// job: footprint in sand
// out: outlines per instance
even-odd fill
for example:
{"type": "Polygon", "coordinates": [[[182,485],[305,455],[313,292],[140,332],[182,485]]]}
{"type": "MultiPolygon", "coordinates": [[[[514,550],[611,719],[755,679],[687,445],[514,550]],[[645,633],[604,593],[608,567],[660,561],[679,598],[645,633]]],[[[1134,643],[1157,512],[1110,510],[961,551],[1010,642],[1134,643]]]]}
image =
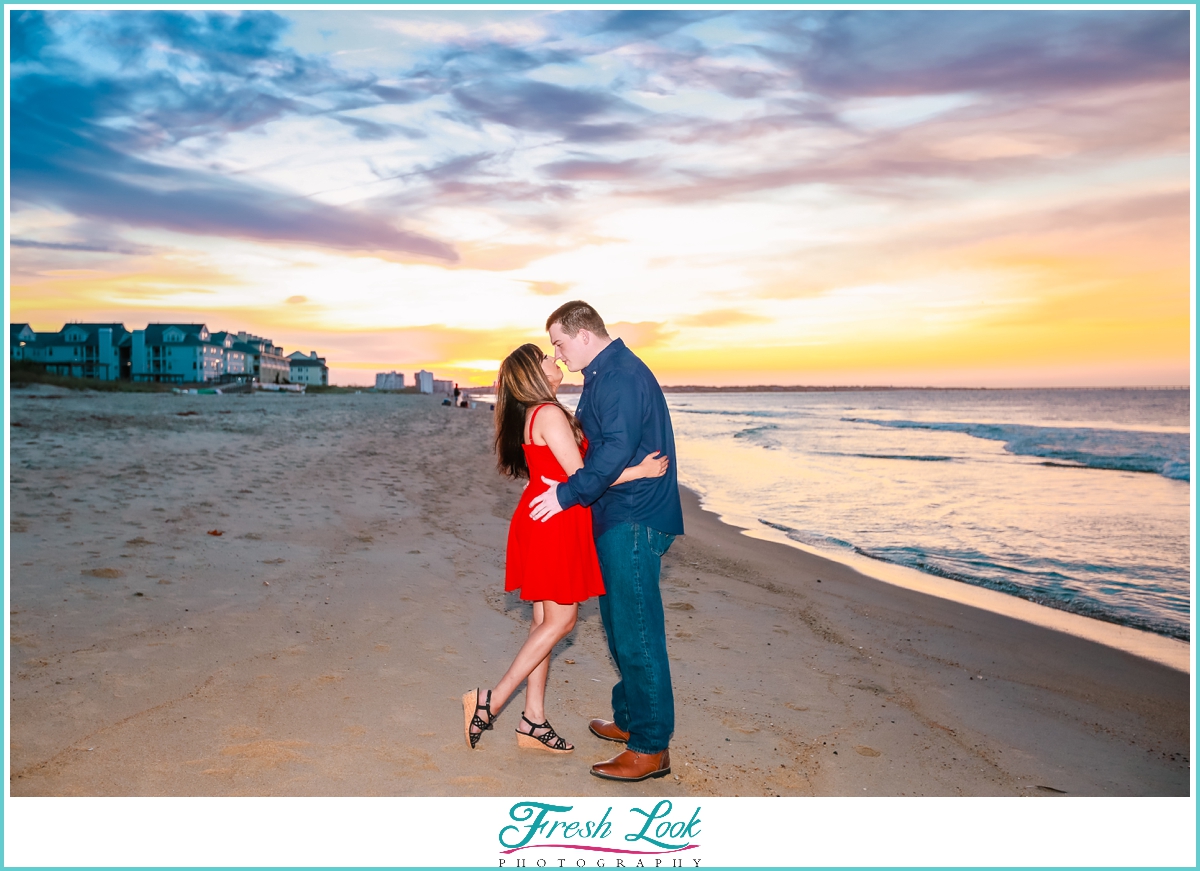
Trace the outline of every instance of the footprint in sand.
{"type": "Polygon", "coordinates": [[[725,718],[721,721],[726,727],[744,734],[752,734],[759,731],[756,727],[749,725],[746,721],[733,718],[725,718]]]}
{"type": "Polygon", "coordinates": [[[854,748],[859,755],[869,757],[878,757],[882,755],[881,752],[865,745],[861,745],[854,748]]]}
{"type": "Polygon", "coordinates": [[[227,738],[237,740],[244,740],[256,738],[261,734],[259,729],[251,726],[243,725],[236,725],[234,726],[226,727],[223,731],[227,738]]]}
{"type": "Polygon", "coordinates": [[[226,746],[219,752],[223,756],[235,757],[240,768],[258,770],[276,768],[294,762],[308,762],[312,761],[299,750],[310,746],[308,742],[297,740],[271,740],[267,739],[239,745],[226,746]]]}

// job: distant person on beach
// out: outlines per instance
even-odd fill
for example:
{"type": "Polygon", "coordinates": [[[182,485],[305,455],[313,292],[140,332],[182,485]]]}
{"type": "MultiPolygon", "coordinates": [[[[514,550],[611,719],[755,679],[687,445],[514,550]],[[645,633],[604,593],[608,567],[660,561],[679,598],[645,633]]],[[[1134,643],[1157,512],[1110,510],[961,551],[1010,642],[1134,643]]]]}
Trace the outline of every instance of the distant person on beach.
{"type": "MultiPolygon", "coordinates": [[[[544,712],[545,690],[552,648],[575,626],[579,603],[604,592],[592,529],[591,509],[577,505],[544,524],[531,518],[529,503],[538,488],[526,487],[511,521],[507,543],[505,591],[520,590],[521,599],[534,602],[531,632],[500,681],[490,690],[473,689],[462,697],[466,742],[474,750],[483,732],[491,729],[500,710],[522,682],[526,680],[526,706],[516,730],[518,746],[569,754],[574,746],[556,734],[544,712]]],[[[514,350],[501,364],[497,379],[495,448],[500,471],[510,477],[562,481],[582,467],[588,444],[575,417],[555,399],[563,375],[555,360],[531,343],[514,350]]],[[[625,469],[611,482],[615,485],[666,473],[668,459],[648,454],[636,467],[625,469]]]]}
{"type": "Polygon", "coordinates": [[[670,773],[669,742],[674,729],[674,705],[666,645],[664,613],[659,585],[662,558],[677,535],[684,533],[676,467],[672,463],[666,475],[623,487],[609,489],[626,467],[657,451],[673,459],[675,450],[671,421],[663,392],[651,370],[618,339],[611,339],[598,312],[585,302],[572,300],[551,314],[546,325],[558,359],[571,371],[583,371],[585,380],[575,413],[590,446],[582,465],[565,483],[543,476],[550,488],[531,501],[532,518],[550,522],[561,512],[583,505],[592,507],[593,530],[606,593],[598,601],[611,655],[621,676],[612,691],[613,720],[593,719],[588,728],[600,738],[626,744],[626,749],[610,760],[592,765],[591,773],[601,778],[634,782],[670,773]]]}

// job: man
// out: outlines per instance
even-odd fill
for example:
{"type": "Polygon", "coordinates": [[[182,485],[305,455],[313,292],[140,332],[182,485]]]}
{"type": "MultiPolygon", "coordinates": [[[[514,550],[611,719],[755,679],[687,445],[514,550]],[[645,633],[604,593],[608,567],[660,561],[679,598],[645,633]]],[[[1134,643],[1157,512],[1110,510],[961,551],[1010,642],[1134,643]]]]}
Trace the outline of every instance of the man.
{"type": "Polygon", "coordinates": [[[531,517],[543,520],[575,504],[591,505],[594,535],[606,592],[598,601],[611,655],[621,676],[612,691],[613,721],[594,719],[588,728],[602,739],[626,743],[626,750],[609,760],[592,766],[593,775],[613,780],[638,781],[670,773],[669,743],[674,727],[674,706],[666,644],[664,613],[659,585],[662,556],[683,528],[672,427],[664,395],[651,370],[618,339],[611,340],[597,311],[583,301],[572,301],[560,307],[548,318],[547,327],[556,355],[570,370],[584,372],[584,384],[576,413],[589,444],[583,467],[562,484],[543,477],[550,488],[532,501],[531,517]],[[658,450],[671,460],[666,475],[611,486],[622,470],[658,450]]]}

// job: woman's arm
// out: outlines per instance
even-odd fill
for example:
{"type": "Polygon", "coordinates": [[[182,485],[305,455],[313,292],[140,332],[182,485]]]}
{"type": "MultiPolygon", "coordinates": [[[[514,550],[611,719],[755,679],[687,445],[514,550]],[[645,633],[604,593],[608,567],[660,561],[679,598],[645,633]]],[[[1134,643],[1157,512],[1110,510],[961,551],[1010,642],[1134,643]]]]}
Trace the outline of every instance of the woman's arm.
{"type": "MultiPolygon", "coordinates": [[[[561,410],[553,406],[548,406],[536,417],[532,435],[535,443],[545,443],[549,447],[568,477],[584,465],[569,422],[561,410]]],[[[670,460],[656,451],[643,459],[639,464],[625,468],[612,486],[643,478],[660,477],[665,474],[670,460]]]]}
{"type": "Polygon", "coordinates": [[[568,477],[583,466],[583,460],[570,425],[563,411],[555,406],[549,405],[544,407],[535,419],[531,435],[534,444],[546,444],[568,477]]]}
{"type": "Polygon", "coordinates": [[[660,456],[660,451],[656,451],[646,456],[641,463],[624,469],[613,485],[614,486],[638,479],[660,477],[665,474],[669,464],[669,459],[665,456],[660,456]]]}

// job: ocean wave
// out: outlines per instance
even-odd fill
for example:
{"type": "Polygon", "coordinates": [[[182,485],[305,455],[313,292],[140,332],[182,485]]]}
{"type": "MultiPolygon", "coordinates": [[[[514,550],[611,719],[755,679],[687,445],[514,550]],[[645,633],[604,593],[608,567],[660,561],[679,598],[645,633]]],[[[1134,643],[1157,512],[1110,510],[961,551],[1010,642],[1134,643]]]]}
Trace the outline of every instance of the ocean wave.
{"type": "Polygon", "coordinates": [[[957,459],[951,456],[933,455],[918,455],[858,453],[851,455],[857,457],[871,459],[906,460],[925,462],[948,462],[957,459]]]}
{"type": "Polygon", "coordinates": [[[817,533],[806,532],[781,524],[759,518],[760,523],[783,533],[796,542],[816,547],[836,548],[850,550],[865,555],[862,551],[850,543],[834,537],[817,533]]]}
{"type": "MultiPolygon", "coordinates": [[[[1073,576],[1081,569],[1094,572],[1128,575],[1128,568],[1068,565],[1054,560],[1043,560],[1045,564],[1037,567],[998,562],[974,551],[936,553],[920,548],[898,546],[867,548],[830,536],[802,530],[760,518],[759,523],[784,533],[790,540],[816,549],[843,550],[881,562],[902,566],[954,581],[990,589],[1045,606],[1190,642],[1190,628],[1184,616],[1156,611],[1115,607],[1090,595],[1073,576]]],[[[1143,591],[1154,586],[1142,582],[1135,585],[1143,591]]],[[[1179,605],[1186,610],[1187,602],[1181,601],[1179,605]]],[[[1113,581],[1118,586],[1126,586],[1120,581],[1113,581]]]]}
{"type": "Polygon", "coordinates": [[[765,448],[775,448],[779,447],[779,442],[766,434],[779,428],[773,424],[763,425],[749,428],[741,430],[733,434],[733,438],[749,439],[755,441],[765,448]]]}
{"type": "Polygon", "coordinates": [[[977,438],[1003,442],[1005,450],[1015,455],[1043,458],[1050,461],[1045,465],[1059,465],[1107,470],[1158,474],[1173,480],[1190,481],[1190,440],[1187,434],[1085,428],[1051,427],[1011,424],[992,424],[841,418],[845,422],[864,423],[885,427],[962,433],[977,438]]]}
{"type": "Polygon", "coordinates": [[[812,416],[807,414],[793,410],[778,411],[770,410],[731,410],[709,409],[697,409],[685,407],[676,407],[672,409],[672,413],[678,412],[686,414],[745,417],[782,418],[799,418],[812,416]]]}

